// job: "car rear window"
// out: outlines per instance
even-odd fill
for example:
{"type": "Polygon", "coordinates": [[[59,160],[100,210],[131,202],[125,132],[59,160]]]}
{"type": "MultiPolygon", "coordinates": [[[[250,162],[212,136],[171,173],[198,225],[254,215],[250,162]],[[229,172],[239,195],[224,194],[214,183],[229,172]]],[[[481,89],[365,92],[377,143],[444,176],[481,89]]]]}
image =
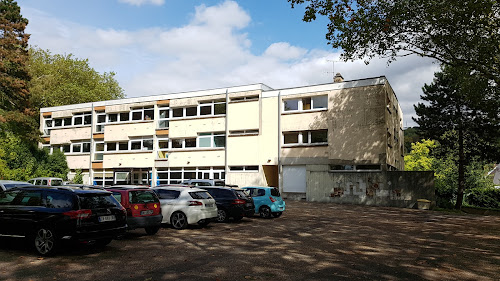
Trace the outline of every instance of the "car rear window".
{"type": "Polygon", "coordinates": [[[247,199],[248,197],[248,196],[245,191],[241,190],[235,190],[235,192],[238,198],[247,199]]]}
{"type": "Polygon", "coordinates": [[[53,180],[55,179],[51,180],[51,186],[60,186],[62,185],[62,181],[60,180],[53,180]]]}
{"type": "Polygon", "coordinates": [[[194,199],[212,199],[212,197],[208,192],[204,191],[199,191],[195,192],[189,192],[190,196],[194,199]]]}
{"type": "Polygon", "coordinates": [[[46,204],[47,208],[58,208],[69,209],[73,209],[74,197],[70,194],[56,192],[52,192],[47,194],[46,199],[46,204]]]}
{"type": "Polygon", "coordinates": [[[278,189],[277,188],[273,188],[272,190],[271,188],[271,195],[276,197],[280,197],[280,193],[278,189]]]}
{"type": "Polygon", "coordinates": [[[231,190],[227,190],[216,188],[209,188],[211,189],[207,189],[208,193],[214,198],[234,198],[236,197],[232,191],[231,190]]]}
{"type": "Polygon", "coordinates": [[[120,203],[110,194],[79,194],[80,205],[81,209],[94,209],[114,207],[119,207],[120,203]]]}
{"type": "Polygon", "coordinates": [[[151,203],[158,202],[158,199],[154,192],[141,190],[142,191],[136,190],[138,191],[129,191],[129,202],[133,204],[138,204],[151,203]]]}
{"type": "Polygon", "coordinates": [[[159,190],[155,190],[155,191],[160,199],[175,199],[179,197],[180,193],[180,191],[175,190],[171,190],[157,189],[159,190]]]}

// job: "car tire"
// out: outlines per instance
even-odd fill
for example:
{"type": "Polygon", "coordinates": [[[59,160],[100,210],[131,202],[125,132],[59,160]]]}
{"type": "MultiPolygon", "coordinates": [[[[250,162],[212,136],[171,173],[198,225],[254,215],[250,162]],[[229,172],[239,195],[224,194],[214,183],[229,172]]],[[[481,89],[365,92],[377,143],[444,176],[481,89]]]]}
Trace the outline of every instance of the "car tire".
{"type": "Polygon", "coordinates": [[[281,216],[283,212],[273,212],[272,215],[276,218],[280,217],[281,216]]]}
{"type": "Polygon", "coordinates": [[[154,235],[159,231],[160,227],[161,226],[148,226],[150,227],[146,227],[145,230],[148,235],[154,235]]]}
{"type": "Polygon", "coordinates": [[[95,241],[95,246],[100,247],[104,247],[111,243],[112,239],[113,238],[102,238],[104,239],[99,239],[95,241]]]}
{"type": "Polygon", "coordinates": [[[229,218],[228,215],[227,211],[222,209],[218,209],[217,214],[217,222],[227,222],[229,218]]]}
{"type": "Polygon", "coordinates": [[[259,211],[259,213],[260,217],[265,218],[266,218],[266,219],[271,217],[271,210],[270,208],[266,206],[262,206],[259,211]]]}
{"type": "Polygon", "coordinates": [[[185,214],[181,212],[176,212],[172,214],[170,221],[173,228],[178,229],[185,229],[188,225],[188,223],[187,218],[185,214]]]}
{"type": "Polygon", "coordinates": [[[41,227],[36,230],[36,231],[33,236],[33,240],[35,249],[40,255],[47,256],[53,255],[56,249],[57,244],[56,237],[54,232],[51,228],[41,227]]]}

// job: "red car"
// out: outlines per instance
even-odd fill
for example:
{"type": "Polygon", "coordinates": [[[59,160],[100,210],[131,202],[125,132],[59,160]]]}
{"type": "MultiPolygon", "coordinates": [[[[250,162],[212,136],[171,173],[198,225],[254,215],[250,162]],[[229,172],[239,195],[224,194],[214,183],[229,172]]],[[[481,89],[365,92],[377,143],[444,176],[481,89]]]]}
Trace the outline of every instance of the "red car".
{"type": "Polygon", "coordinates": [[[161,227],[162,217],[159,198],[157,197],[156,193],[148,188],[137,186],[138,187],[130,186],[113,186],[105,189],[112,192],[114,197],[117,199],[126,210],[127,214],[127,221],[128,229],[130,230],[143,227],[148,235],[155,235],[161,227]]]}

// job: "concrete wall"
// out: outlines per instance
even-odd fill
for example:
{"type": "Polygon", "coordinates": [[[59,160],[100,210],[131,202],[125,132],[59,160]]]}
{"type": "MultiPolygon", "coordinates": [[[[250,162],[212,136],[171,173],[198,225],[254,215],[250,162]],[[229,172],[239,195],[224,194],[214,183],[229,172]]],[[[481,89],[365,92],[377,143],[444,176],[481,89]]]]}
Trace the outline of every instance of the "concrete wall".
{"type": "Polygon", "coordinates": [[[60,129],[56,130],[52,130],[50,138],[50,144],[61,144],[70,143],[73,139],[73,141],[78,140],[89,140],[91,137],[91,128],[92,127],[88,126],[86,127],[74,128],[60,129]]]}
{"type": "Polygon", "coordinates": [[[206,117],[204,118],[197,118],[184,120],[180,119],[176,120],[174,119],[170,121],[169,138],[178,138],[197,137],[198,133],[209,132],[225,132],[225,117],[206,117]]]}
{"type": "MultiPolygon", "coordinates": [[[[394,172],[390,171],[372,172],[330,172],[327,165],[306,165],[307,177],[306,200],[311,201],[355,204],[398,207],[415,208],[418,199],[425,199],[430,200],[435,204],[435,193],[433,172],[394,172]]],[[[295,194],[284,194],[282,195],[286,198],[294,199],[295,194]]]]}
{"type": "Polygon", "coordinates": [[[146,122],[127,124],[114,124],[105,126],[104,135],[104,139],[106,142],[113,141],[118,141],[129,140],[130,137],[151,136],[155,134],[155,129],[153,121],[146,121],[146,122]]]}

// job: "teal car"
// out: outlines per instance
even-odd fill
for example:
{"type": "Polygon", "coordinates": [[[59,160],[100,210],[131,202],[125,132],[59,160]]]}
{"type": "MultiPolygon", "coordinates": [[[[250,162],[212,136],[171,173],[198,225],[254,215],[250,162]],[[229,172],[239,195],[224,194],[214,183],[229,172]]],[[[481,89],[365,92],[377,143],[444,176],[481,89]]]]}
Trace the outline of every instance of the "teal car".
{"type": "Polygon", "coordinates": [[[264,218],[269,218],[272,216],[276,217],[280,217],[285,209],[285,202],[282,198],[280,194],[279,189],[275,187],[242,187],[242,189],[246,190],[253,199],[255,207],[255,213],[259,215],[264,218]]]}

